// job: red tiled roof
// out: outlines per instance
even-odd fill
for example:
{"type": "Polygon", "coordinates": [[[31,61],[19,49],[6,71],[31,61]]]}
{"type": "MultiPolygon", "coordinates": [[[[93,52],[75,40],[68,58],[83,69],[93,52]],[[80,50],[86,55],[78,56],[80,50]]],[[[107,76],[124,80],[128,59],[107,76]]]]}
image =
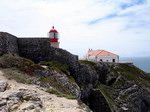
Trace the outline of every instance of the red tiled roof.
{"type": "Polygon", "coordinates": [[[92,50],[88,52],[88,55],[91,56],[118,56],[116,54],[109,52],[105,50],[92,50]]]}

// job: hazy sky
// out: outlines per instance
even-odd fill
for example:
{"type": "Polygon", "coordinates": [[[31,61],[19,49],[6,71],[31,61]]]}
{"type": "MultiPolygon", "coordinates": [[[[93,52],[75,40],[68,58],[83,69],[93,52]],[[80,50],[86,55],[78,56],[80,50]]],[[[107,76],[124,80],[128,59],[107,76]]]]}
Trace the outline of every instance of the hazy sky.
{"type": "Polygon", "coordinates": [[[51,28],[53,24],[60,34],[60,47],[80,56],[81,57],[86,53],[89,48],[96,49],[102,49],[110,51],[116,53],[122,57],[127,56],[150,56],[150,0],[0,0],[0,31],[8,32],[15,35],[19,37],[31,36],[46,37],[48,32],[51,28]]]}

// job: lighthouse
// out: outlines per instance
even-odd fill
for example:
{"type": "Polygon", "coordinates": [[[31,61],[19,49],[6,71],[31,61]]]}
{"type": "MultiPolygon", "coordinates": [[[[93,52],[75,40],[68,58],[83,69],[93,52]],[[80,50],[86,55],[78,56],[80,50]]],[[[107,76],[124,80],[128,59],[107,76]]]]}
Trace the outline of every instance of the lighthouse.
{"type": "Polygon", "coordinates": [[[59,41],[57,40],[59,40],[58,36],[58,32],[54,27],[53,25],[52,28],[49,32],[50,43],[51,47],[58,48],[59,48],[59,41]]]}

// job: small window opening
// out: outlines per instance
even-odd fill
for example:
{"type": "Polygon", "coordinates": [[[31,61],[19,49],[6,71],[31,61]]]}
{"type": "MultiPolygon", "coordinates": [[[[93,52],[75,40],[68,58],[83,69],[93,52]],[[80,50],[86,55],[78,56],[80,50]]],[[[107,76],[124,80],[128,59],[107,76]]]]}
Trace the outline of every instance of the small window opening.
{"type": "Polygon", "coordinates": [[[113,59],[112,62],[115,62],[115,59],[113,59]]]}

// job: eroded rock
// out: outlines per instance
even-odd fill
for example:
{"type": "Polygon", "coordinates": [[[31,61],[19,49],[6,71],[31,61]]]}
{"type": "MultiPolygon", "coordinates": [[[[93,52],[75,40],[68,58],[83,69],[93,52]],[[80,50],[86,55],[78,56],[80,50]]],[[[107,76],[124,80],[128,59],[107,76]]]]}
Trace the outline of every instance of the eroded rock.
{"type": "Polygon", "coordinates": [[[8,84],[7,81],[3,80],[0,80],[0,92],[4,92],[6,89],[8,84]]]}
{"type": "Polygon", "coordinates": [[[26,89],[20,89],[20,90],[15,92],[11,92],[2,96],[0,96],[0,111],[5,112],[10,111],[12,112],[16,110],[25,111],[30,111],[37,108],[40,109],[42,108],[42,102],[40,98],[38,96],[35,91],[33,91],[26,89]]]}

